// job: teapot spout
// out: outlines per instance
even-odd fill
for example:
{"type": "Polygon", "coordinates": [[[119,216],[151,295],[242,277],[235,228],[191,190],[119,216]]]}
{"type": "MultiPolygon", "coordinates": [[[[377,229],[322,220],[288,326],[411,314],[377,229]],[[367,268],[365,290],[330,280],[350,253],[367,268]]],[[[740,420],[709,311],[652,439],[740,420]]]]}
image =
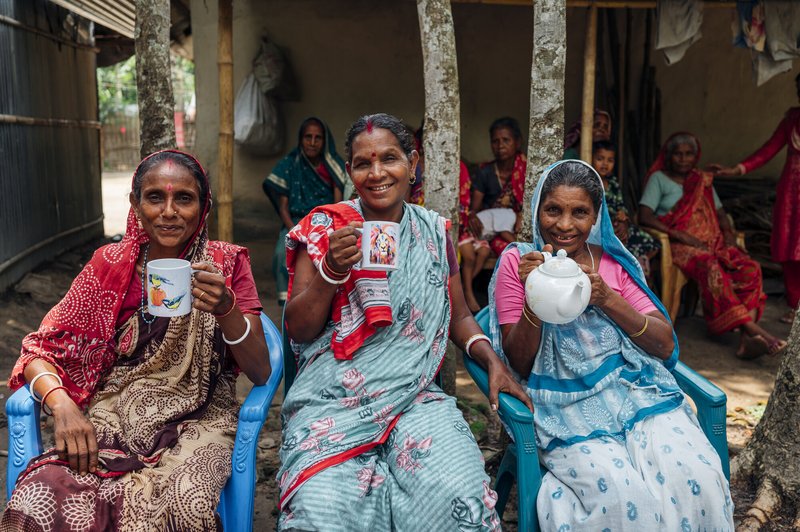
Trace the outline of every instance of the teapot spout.
{"type": "Polygon", "coordinates": [[[559,298],[557,305],[557,312],[563,317],[572,320],[576,318],[582,313],[586,306],[583,302],[582,292],[583,292],[585,281],[583,280],[578,281],[570,292],[565,294],[559,298]]]}

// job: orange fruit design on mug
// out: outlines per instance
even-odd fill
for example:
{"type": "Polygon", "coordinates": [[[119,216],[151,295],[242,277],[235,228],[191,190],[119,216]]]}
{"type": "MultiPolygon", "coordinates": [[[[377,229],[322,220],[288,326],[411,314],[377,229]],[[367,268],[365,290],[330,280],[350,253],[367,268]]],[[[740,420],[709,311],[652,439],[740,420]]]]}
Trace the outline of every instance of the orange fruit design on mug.
{"type": "Polygon", "coordinates": [[[163,301],[166,297],[166,292],[160,288],[156,287],[152,287],[150,294],[150,300],[153,306],[161,306],[163,301]]]}

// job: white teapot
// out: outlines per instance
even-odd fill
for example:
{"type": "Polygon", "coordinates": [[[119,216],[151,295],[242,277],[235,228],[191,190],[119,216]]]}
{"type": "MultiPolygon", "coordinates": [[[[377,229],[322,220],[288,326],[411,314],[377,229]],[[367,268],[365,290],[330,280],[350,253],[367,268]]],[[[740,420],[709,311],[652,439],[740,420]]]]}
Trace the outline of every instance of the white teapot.
{"type": "Polygon", "coordinates": [[[559,249],[555,257],[549,252],[542,252],[546,260],[529,274],[526,280],[525,287],[526,299],[528,306],[542,321],[553,324],[563,324],[571,322],[579,316],[588,306],[591,295],[591,284],[588,277],[574,260],[567,257],[565,249],[559,249]]]}

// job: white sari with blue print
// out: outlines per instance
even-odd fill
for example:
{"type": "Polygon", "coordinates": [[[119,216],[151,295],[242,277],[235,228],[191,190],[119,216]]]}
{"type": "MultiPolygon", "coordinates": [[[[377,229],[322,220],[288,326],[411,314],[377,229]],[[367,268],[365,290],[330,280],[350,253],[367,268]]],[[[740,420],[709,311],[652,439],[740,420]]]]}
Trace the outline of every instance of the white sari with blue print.
{"type": "MultiPolygon", "coordinates": [[[[562,531],[587,530],[733,530],[733,507],[719,458],[707,440],[670,371],[678,361],[677,337],[671,358],[662,361],[644,352],[599,308],[591,306],[572,323],[557,325],[543,323],[540,343],[530,375],[524,380],[535,407],[534,419],[537,442],[547,469],[537,501],[541,529],[562,531]]],[[[666,317],[664,306],[647,287],[639,262],[629,253],[615,235],[604,201],[589,240],[621,265],[666,317]]],[[[490,327],[494,350],[506,363],[494,297],[490,297],[490,327]]],[[[538,227],[538,217],[533,215],[534,243],[513,243],[521,255],[545,246],[538,227]]],[[[534,196],[532,212],[537,213],[542,187],[554,165],[543,173],[534,196]]],[[[489,294],[494,294],[496,274],[490,283],[489,294]]]]}

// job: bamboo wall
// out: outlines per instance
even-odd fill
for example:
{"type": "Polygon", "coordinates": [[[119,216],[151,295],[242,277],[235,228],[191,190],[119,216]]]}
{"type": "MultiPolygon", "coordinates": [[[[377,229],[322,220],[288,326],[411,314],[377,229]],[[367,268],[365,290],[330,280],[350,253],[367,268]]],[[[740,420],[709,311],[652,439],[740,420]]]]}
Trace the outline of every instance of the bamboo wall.
{"type": "Polygon", "coordinates": [[[97,119],[95,59],[90,26],[45,0],[0,0],[0,138],[0,290],[4,289],[36,265],[75,245],[101,235],[103,230],[100,181],[99,126],[97,119]]]}

